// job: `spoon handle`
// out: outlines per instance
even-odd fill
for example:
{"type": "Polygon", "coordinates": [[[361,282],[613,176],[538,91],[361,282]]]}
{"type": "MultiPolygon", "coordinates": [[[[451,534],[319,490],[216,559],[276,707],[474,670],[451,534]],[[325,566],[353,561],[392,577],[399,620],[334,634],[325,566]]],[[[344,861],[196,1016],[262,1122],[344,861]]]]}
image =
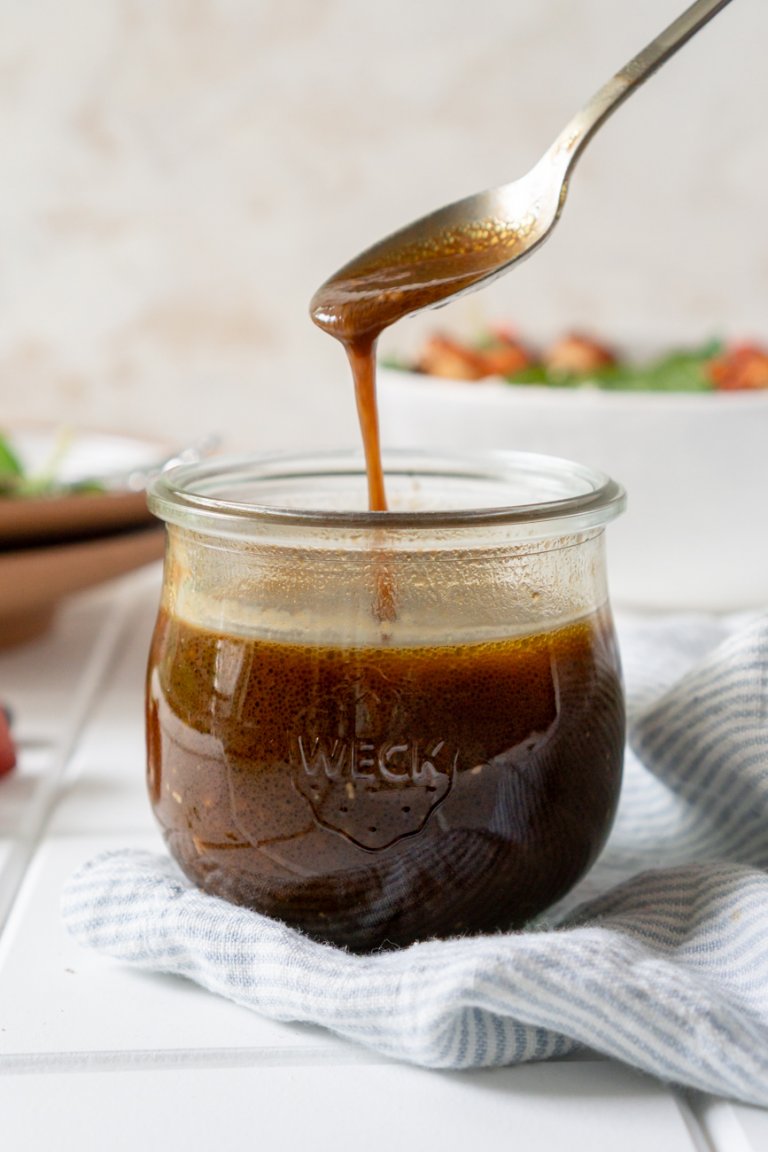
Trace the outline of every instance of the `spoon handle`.
{"type": "Polygon", "coordinates": [[[548,156],[562,164],[564,174],[568,171],[594,133],[623,101],[646,80],[727,4],[731,0],[697,0],[607,82],[571,120],[549,150],[548,156]]]}

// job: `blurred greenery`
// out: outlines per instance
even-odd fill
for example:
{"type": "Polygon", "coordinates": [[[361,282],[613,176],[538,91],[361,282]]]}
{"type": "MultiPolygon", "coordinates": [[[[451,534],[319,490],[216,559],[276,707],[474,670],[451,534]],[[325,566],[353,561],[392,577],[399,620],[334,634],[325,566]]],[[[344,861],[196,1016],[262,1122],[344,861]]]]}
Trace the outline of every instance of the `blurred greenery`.
{"type": "Polygon", "coordinates": [[[551,370],[541,363],[534,363],[517,373],[506,377],[510,384],[542,384],[555,387],[578,387],[592,385],[606,390],[625,391],[653,391],[688,392],[713,390],[713,382],[706,369],[707,363],[723,351],[722,341],[710,341],[697,349],[672,351],[654,360],[639,364],[619,362],[582,374],[568,374],[551,370]]]}

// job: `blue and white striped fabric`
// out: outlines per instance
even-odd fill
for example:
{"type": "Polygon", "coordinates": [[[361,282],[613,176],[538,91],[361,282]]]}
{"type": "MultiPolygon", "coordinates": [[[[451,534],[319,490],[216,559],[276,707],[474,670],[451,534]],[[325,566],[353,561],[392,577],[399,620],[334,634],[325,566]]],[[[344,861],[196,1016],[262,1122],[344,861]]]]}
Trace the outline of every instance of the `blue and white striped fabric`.
{"type": "Polygon", "coordinates": [[[63,909],[66,925],[81,942],[138,967],[185,975],[212,991],[277,1020],[314,1022],[390,1056],[434,1068],[465,1068],[541,1060],[587,1047],[672,1082],[768,1106],[768,619],[730,621],[688,617],[671,620],[622,620],[620,630],[630,706],[630,736],[624,792],[612,838],[600,862],[575,893],[532,931],[418,944],[401,951],[361,957],[313,942],[283,925],[198,892],[167,858],[130,851],[109,852],[86,865],[66,887],[63,909]]]}

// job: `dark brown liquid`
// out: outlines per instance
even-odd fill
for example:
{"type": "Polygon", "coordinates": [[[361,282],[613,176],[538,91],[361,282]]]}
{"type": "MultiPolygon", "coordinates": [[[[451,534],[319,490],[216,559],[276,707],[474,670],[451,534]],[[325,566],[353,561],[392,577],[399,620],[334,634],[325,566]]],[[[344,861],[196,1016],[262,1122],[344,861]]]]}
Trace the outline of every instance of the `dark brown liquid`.
{"type": "Polygon", "coordinates": [[[361,430],[367,471],[369,507],[370,511],[386,511],[387,504],[382,462],[376,394],[375,355],[375,341],[364,338],[346,344],[347,355],[352,369],[359,423],[361,430]]]}
{"type": "Polygon", "coordinates": [[[522,245],[530,245],[539,222],[533,216],[520,228],[500,219],[461,225],[434,226],[434,233],[427,241],[420,226],[405,229],[390,240],[371,248],[343,267],[318,289],[310,303],[310,314],[317,325],[347,345],[366,336],[375,340],[382,331],[403,317],[437,304],[475,285],[518,256],[522,245]]]}
{"type": "Polygon", "coordinates": [[[362,950],[424,938],[520,927],[567,892],[592,863],[610,828],[619,789],[625,728],[618,661],[610,620],[598,615],[541,635],[465,645],[403,648],[333,647],[272,642],[203,630],[161,613],[153,642],[148,681],[148,769],[151,800],[171,850],[191,879],[212,893],[282,919],[324,941],[362,950]]]}
{"type": "Polygon", "coordinates": [[[374,247],[337,272],[316,292],[309,307],[313,322],[343,343],[351,366],[368,476],[369,506],[372,511],[387,510],[379,437],[375,367],[376,341],[383,330],[402,317],[436,304],[474,285],[505,261],[513,260],[526,236],[503,221],[488,220],[472,226],[449,226],[435,230],[431,241],[411,237],[409,228],[400,233],[400,243],[374,247]]]}

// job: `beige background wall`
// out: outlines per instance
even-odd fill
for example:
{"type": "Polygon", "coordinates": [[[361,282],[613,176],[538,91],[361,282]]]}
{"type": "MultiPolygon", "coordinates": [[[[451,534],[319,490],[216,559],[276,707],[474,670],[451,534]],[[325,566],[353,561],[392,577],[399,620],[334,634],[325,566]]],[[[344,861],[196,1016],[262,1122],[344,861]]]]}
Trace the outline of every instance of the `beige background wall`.
{"type": "MultiPolygon", "coordinates": [[[[239,447],[348,442],[355,436],[350,390],[341,353],[307,318],[307,301],[320,281],[360,248],[426,210],[525,172],[581,102],[680,10],[683,0],[387,0],[0,0],[0,422],[35,415],[185,439],[214,428],[239,447]]],[[[635,343],[695,340],[717,333],[768,338],[768,131],[767,0],[737,0],[605,127],[582,159],[562,223],[550,244],[512,275],[443,312],[405,323],[392,333],[384,350],[404,348],[437,323],[469,329],[489,318],[509,320],[534,337],[576,325],[635,343]]]]}

